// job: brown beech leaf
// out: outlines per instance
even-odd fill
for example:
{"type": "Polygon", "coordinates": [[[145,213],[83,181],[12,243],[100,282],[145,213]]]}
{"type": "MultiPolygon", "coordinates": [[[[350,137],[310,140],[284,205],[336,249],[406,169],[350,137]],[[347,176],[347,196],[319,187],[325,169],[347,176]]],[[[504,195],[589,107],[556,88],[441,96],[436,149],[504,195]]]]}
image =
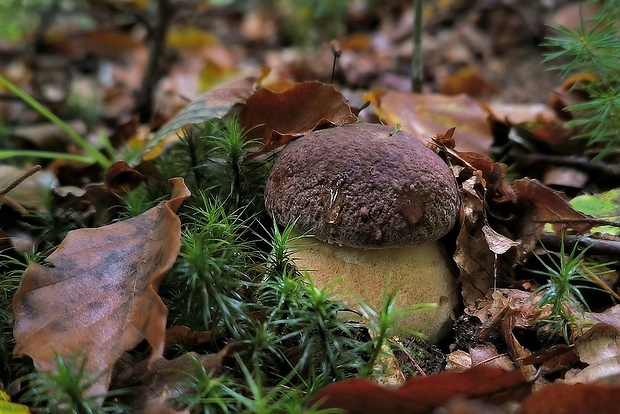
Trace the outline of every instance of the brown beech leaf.
{"type": "Polygon", "coordinates": [[[482,231],[485,222],[484,181],[478,172],[462,183],[461,194],[462,204],[460,214],[460,227],[456,242],[456,247],[453,257],[459,269],[460,273],[458,280],[461,285],[463,300],[467,308],[475,308],[476,301],[484,297],[486,293],[495,283],[496,256],[492,253],[482,231]]]}
{"type": "Polygon", "coordinates": [[[456,126],[456,150],[461,151],[473,151],[483,154],[487,154],[493,141],[489,124],[487,120],[488,114],[474,101],[465,95],[448,96],[444,95],[416,94],[408,92],[388,91],[376,91],[368,92],[363,98],[372,103],[378,116],[387,124],[391,126],[401,125],[402,129],[423,141],[427,141],[437,134],[456,126]]]}
{"type": "Polygon", "coordinates": [[[52,266],[48,267],[33,263],[28,266],[13,302],[15,320],[14,335],[16,343],[14,355],[32,357],[37,371],[54,372],[56,353],[65,359],[78,354],[86,359],[86,372],[94,377],[99,376],[97,382],[89,391],[92,396],[105,393],[110,380],[112,366],[125,351],[133,348],[145,338],[153,349],[151,358],[155,359],[163,355],[167,309],[157,294],[161,278],[174,262],[180,249],[180,221],[175,213],[190,193],[181,178],[171,179],[171,198],[137,217],[98,228],[72,230],[47,260],[52,266]]]}
{"type": "Polygon", "coordinates": [[[553,190],[537,181],[526,178],[515,180],[512,187],[520,203],[526,202],[535,209],[535,221],[537,224],[537,231],[541,232],[545,223],[553,223],[554,230],[559,233],[562,228],[569,227],[581,233],[585,233],[591,229],[593,224],[593,218],[585,215],[575,210],[560,192],[553,190]]]}
{"type": "Polygon", "coordinates": [[[256,85],[269,72],[266,68],[244,77],[227,82],[205,93],[191,102],[158,130],[158,131],[142,152],[143,158],[147,160],[158,157],[164,139],[181,128],[190,125],[198,124],[214,118],[220,118],[227,114],[235,105],[243,103],[254,93],[256,85]]]}
{"type": "Polygon", "coordinates": [[[576,414],[614,414],[618,413],[620,406],[620,387],[611,387],[592,384],[570,384],[556,383],[545,387],[534,393],[524,400],[522,406],[522,414],[563,414],[567,413],[576,414]]]}
{"type": "Polygon", "coordinates": [[[133,392],[126,397],[127,402],[136,412],[141,413],[153,412],[154,407],[167,405],[171,408],[170,400],[188,392],[185,382],[198,375],[199,371],[203,368],[214,377],[221,375],[223,368],[224,359],[240,348],[239,343],[230,343],[216,353],[210,354],[200,354],[193,352],[186,353],[171,360],[161,357],[157,359],[148,367],[147,361],[141,361],[130,368],[131,373],[124,373],[126,384],[119,384],[126,387],[134,386],[133,392]]]}
{"type": "Polygon", "coordinates": [[[584,315],[587,319],[589,319],[598,323],[602,323],[607,324],[613,326],[618,329],[620,329],[620,305],[616,305],[611,307],[603,312],[585,312],[584,315]]]}
{"type": "Polygon", "coordinates": [[[579,371],[565,376],[565,382],[570,383],[590,383],[606,381],[611,377],[614,382],[620,375],[620,329],[608,324],[600,323],[595,325],[575,341],[575,351],[581,362],[588,365],[579,371]]]}
{"type": "Polygon", "coordinates": [[[357,121],[357,117],[353,114],[343,95],[332,86],[318,82],[302,82],[281,93],[273,92],[267,89],[261,89],[248,98],[239,115],[239,119],[242,126],[249,130],[248,138],[258,139],[264,144],[261,153],[268,152],[285,144],[295,138],[312,131],[317,128],[329,124],[339,126],[357,121]]]}
{"type": "Polygon", "coordinates": [[[452,398],[457,397],[482,400],[500,404],[507,401],[517,401],[525,397],[529,392],[529,386],[521,373],[517,370],[506,372],[501,369],[480,365],[460,373],[444,372],[433,376],[421,377],[414,377],[398,389],[390,390],[363,379],[344,380],[330,385],[319,391],[311,400],[309,404],[318,404],[323,408],[338,408],[346,410],[350,414],[392,413],[409,414],[425,413],[444,405],[452,398]]]}

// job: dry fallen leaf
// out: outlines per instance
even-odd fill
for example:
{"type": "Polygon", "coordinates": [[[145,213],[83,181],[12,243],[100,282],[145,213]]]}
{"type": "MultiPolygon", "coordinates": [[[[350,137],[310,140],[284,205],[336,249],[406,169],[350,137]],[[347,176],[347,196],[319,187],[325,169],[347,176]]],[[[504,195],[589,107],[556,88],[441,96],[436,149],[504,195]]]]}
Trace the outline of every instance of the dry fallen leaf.
{"type": "Polygon", "coordinates": [[[425,413],[442,406],[455,397],[487,401],[498,404],[508,401],[517,401],[525,397],[529,392],[529,386],[521,373],[517,370],[506,372],[500,369],[481,365],[460,373],[452,372],[443,372],[437,375],[422,377],[414,377],[398,389],[390,390],[363,379],[344,380],[330,385],[319,391],[310,401],[310,405],[320,403],[320,408],[344,408],[350,414],[392,413],[407,414],[425,413]]]}
{"type": "Polygon", "coordinates": [[[592,384],[576,384],[572,385],[559,383],[556,383],[543,388],[532,394],[522,402],[522,414],[600,414],[617,414],[620,406],[620,388],[603,386],[592,384]]]}
{"type": "Polygon", "coordinates": [[[339,126],[357,121],[357,117],[353,114],[343,95],[332,86],[318,82],[302,82],[281,93],[277,93],[267,89],[261,89],[248,98],[240,113],[239,118],[241,125],[249,130],[248,137],[260,140],[263,144],[262,152],[268,152],[285,144],[295,138],[312,131],[317,128],[329,124],[339,126]]]}
{"type": "Polygon", "coordinates": [[[171,179],[171,198],[137,217],[102,227],[71,231],[56,250],[46,260],[53,266],[49,267],[33,263],[26,269],[20,286],[14,297],[13,304],[15,319],[14,335],[16,343],[14,355],[32,357],[36,370],[54,373],[56,353],[66,359],[79,353],[86,359],[86,372],[94,377],[100,375],[94,386],[89,389],[89,395],[100,395],[106,392],[110,379],[112,366],[125,351],[133,348],[144,338],[152,347],[152,360],[163,354],[167,309],[156,293],[162,277],[175,261],[180,248],[180,221],[175,212],[190,194],[182,179],[171,179]]]}
{"type": "Polygon", "coordinates": [[[607,324],[599,323],[590,329],[582,336],[577,339],[575,343],[575,351],[579,357],[580,361],[589,365],[571,376],[567,375],[565,383],[591,383],[603,380],[609,377],[620,376],[620,331],[616,327],[607,324]]]}
{"type": "Polygon", "coordinates": [[[185,382],[197,375],[202,368],[214,377],[219,376],[222,372],[224,359],[239,348],[239,343],[230,343],[216,353],[210,354],[200,354],[193,352],[185,353],[171,360],[161,357],[154,361],[150,367],[143,361],[130,368],[131,372],[125,373],[127,384],[119,384],[123,386],[135,386],[132,393],[126,398],[127,402],[135,411],[140,413],[153,412],[155,407],[166,407],[173,408],[168,401],[181,395],[187,391],[185,382]]]}
{"type": "Polygon", "coordinates": [[[488,153],[493,140],[487,118],[487,113],[474,101],[465,95],[454,96],[417,94],[407,92],[387,91],[372,91],[364,95],[364,100],[370,101],[375,107],[376,113],[390,126],[402,125],[402,129],[423,141],[428,141],[432,136],[456,126],[456,149],[460,151],[472,151],[484,154],[488,153]]]}
{"type": "Polygon", "coordinates": [[[190,103],[163,126],[159,130],[143,151],[143,158],[147,160],[155,158],[159,155],[165,138],[174,133],[179,129],[186,126],[205,122],[214,118],[222,118],[237,104],[245,102],[254,92],[256,84],[267,75],[268,71],[266,68],[250,75],[227,82],[207,92],[190,103]]]}

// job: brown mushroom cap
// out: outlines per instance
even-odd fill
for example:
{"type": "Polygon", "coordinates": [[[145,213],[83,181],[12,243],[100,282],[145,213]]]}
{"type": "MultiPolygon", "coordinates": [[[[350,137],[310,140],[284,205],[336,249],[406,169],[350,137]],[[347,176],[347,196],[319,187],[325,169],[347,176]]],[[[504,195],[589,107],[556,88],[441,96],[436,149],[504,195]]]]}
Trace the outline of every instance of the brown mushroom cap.
{"type": "Polygon", "coordinates": [[[359,123],[312,132],[290,143],[283,148],[274,164],[266,183],[265,196],[266,207],[281,225],[297,219],[296,228],[302,232],[311,231],[317,239],[357,248],[386,248],[435,241],[447,233],[455,224],[460,204],[457,185],[450,169],[441,158],[421,142],[402,130],[391,135],[391,128],[382,125],[359,123]]]}

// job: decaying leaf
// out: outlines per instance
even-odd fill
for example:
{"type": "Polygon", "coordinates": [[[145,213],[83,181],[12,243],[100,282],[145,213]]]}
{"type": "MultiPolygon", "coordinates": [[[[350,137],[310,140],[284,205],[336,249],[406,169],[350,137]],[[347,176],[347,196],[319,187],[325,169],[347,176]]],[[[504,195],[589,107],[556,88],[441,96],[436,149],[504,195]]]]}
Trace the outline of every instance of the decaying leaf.
{"type": "Polygon", "coordinates": [[[485,224],[482,228],[483,233],[488,246],[491,251],[496,254],[503,254],[507,252],[510,248],[520,246],[520,241],[514,241],[492,229],[490,226],[485,224]]]}
{"type": "Polygon", "coordinates": [[[506,372],[501,369],[481,365],[460,373],[450,372],[443,372],[437,375],[424,377],[414,377],[398,389],[390,390],[363,379],[344,380],[325,387],[312,398],[310,404],[320,403],[323,408],[331,407],[345,409],[349,414],[400,413],[414,414],[428,412],[438,407],[445,406],[452,398],[457,397],[487,401],[499,404],[508,401],[517,401],[525,397],[529,392],[529,386],[521,373],[517,370],[506,372]]]}
{"type": "Polygon", "coordinates": [[[449,130],[446,134],[436,136],[429,146],[452,163],[457,178],[461,183],[461,200],[460,229],[453,258],[460,269],[459,279],[465,304],[468,309],[475,309],[475,303],[485,295],[489,289],[497,284],[498,275],[505,277],[511,274],[515,262],[523,262],[538,240],[546,223],[552,223],[557,233],[568,227],[583,233],[591,228],[595,220],[575,211],[560,193],[534,180],[526,178],[515,180],[512,186],[506,178],[507,168],[506,164],[495,162],[481,154],[473,152],[460,152],[453,149],[452,140],[453,131],[449,130]],[[512,255],[504,257],[509,251],[512,255]]]}
{"type": "Polygon", "coordinates": [[[370,101],[374,106],[376,112],[385,123],[391,126],[401,125],[402,129],[423,141],[427,141],[441,131],[445,131],[452,127],[456,127],[456,149],[460,151],[473,151],[483,154],[487,154],[493,141],[489,125],[487,121],[487,113],[474,101],[465,95],[448,96],[444,95],[417,94],[406,92],[376,90],[364,95],[364,100],[370,101]]]}
{"type": "MultiPolygon", "coordinates": [[[[549,315],[549,310],[535,306],[537,299],[530,293],[522,290],[512,289],[497,289],[491,294],[489,299],[479,301],[477,310],[472,312],[484,322],[478,336],[483,339],[487,338],[494,329],[499,329],[500,334],[504,340],[514,361],[519,361],[528,356],[532,353],[518,341],[514,333],[514,328],[528,328],[543,317],[549,315]]],[[[523,373],[529,377],[534,375],[535,368],[518,364],[523,373]]]]}
{"type": "Polygon", "coordinates": [[[129,386],[136,387],[128,399],[132,408],[138,412],[150,412],[155,407],[163,407],[168,406],[172,408],[168,403],[169,400],[183,394],[186,390],[185,381],[189,380],[191,375],[197,375],[199,369],[203,368],[207,372],[211,373],[214,378],[222,374],[223,359],[239,348],[236,343],[230,343],[217,353],[211,354],[200,354],[193,352],[186,353],[171,360],[160,357],[148,366],[147,361],[143,361],[130,368],[131,373],[124,373],[125,379],[119,386],[129,386]]]}
{"type": "Polygon", "coordinates": [[[343,95],[332,86],[318,82],[302,82],[281,93],[277,93],[267,89],[261,89],[248,98],[239,115],[240,124],[249,130],[248,138],[258,139],[264,144],[260,152],[268,152],[285,144],[294,138],[310,132],[319,127],[329,124],[339,126],[357,121],[357,117],[353,114],[343,95]]]}
{"type": "Polygon", "coordinates": [[[560,383],[556,383],[543,388],[532,394],[522,402],[522,414],[563,414],[567,413],[576,414],[613,414],[617,413],[620,406],[620,387],[610,387],[592,384],[576,384],[572,385],[560,383]]]}
{"type": "Polygon", "coordinates": [[[614,326],[600,323],[591,328],[582,336],[577,339],[575,343],[575,351],[579,357],[580,361],[589,365],[571,376],[567,375],[565,382],[570,383],[591,383],[603,380],[609,377],[613,377],[620,376],[620,330],[614,326]]]}
{"type": "Polygon", "coordinates": [[[186,126],[201,123],[214,118],[221,118],[229,112],[236,104],[243,103],[254,93],[257,82],[267,74],[263,69],[260,73],[255,73],[242,78],[227,82],[197,98],[190,103],[162,127],[158,131],[142,152],[144,159],[152,159],[158,156],[164,139],[175,132],[179,129],[186,126]]]}
{"type": "Polygon", "coordinates": [[[526,201],[534,208],[536,213],[535,220],[540,233],[545,223],[552,223],[555,231],[560,232],[562,228],[571,228],[581,233],[589,231],[592,226],[592,220],[583,214],[576,211],[568,202],[562,194],[547,187],[535,180],[525,178],[515,180],[513,186],[514,191],[519,199],[525,202],[526,201]]]}
{"type": "Polygon", "coordinates": [[[453,256],[456,263],[460,270],[459,281],[462,287],[462,295],[466,307],[475,307],[476,300],[482,298],[490,288],[496,284],[496,256],[492,253],[482,232],[482,228],[485,224],[485,216],[484,189],[479,175],[474,175],[462,184],[461,197],[462,201],[460,223],[460,228],[456,243],[456,249],[453,256]]]}
{"type": "Polygon", "coordinates": [[[173,265],[180,248],[180,221],[175,212],[190,194],[182,179],[171,179],[171,199],[134,218],[98,228],[76,230],[69,233],[55,252],[48,257],[49,267],[33,263],[26,270],[20,286],[14,297],[13,304],[15,319],[14,335],[16,343],[14,355],[31,357],[38,371],[53,372],[55,368],[55,354],[68,358],[79,353],[86,361],[86,371],[93,377],[99,376],[99,381],[88,391],[93,395],[101,395],[106,391],[111,375],[111,368],[122,353],[135,347],[143,338],[152,346],[152,360],[163,354],[167,309],[156,293],[164,273],[173,265]]]}
{"type": "Polygon", "coordinates": [[[492,367],[500,368],[505,371],[511,371],[515,369],[514,364],[506,354],[500,355],[494,345],[490,344],[483,344],[471,348],[469,352],[472,366],[484,365],[492,367]]]}
{"type": "Polygon", "coordinates": [[[620,330],[620,305],[615,305],[605,311],[600,313],[596,312],[585,312],[584,316],[588,319],[600,323],[611,325],[620,330]]]}

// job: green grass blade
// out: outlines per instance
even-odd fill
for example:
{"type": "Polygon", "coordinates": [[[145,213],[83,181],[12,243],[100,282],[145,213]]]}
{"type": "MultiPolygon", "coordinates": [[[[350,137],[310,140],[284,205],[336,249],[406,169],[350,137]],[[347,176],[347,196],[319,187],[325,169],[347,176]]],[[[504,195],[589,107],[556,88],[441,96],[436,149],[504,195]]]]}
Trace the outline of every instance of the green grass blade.
{"type": "Polygon", "coordinates": [[[50,159],[64,159],[64,160],[88,164],[91,164],[97,161],[91,156],[62,153],[48,151],[28,150],[0,150],[0,159],[3,159],[19,157],[26,157],[50,159]]]}
{"type": "Polygon", "coordinates": [[[41,115],[53,123],[66,132],[72,141],[90,155],[88,159],[92,162],[94,160],[103,167],[107,169],[113,163],[100,152],[100,151],[85,140],[63,121],[38,102],[26,92],[1,75],[0,76],[0,85],[6,87],[9,91],[13,93],[23,101],[37,111],[41,115]]]}

